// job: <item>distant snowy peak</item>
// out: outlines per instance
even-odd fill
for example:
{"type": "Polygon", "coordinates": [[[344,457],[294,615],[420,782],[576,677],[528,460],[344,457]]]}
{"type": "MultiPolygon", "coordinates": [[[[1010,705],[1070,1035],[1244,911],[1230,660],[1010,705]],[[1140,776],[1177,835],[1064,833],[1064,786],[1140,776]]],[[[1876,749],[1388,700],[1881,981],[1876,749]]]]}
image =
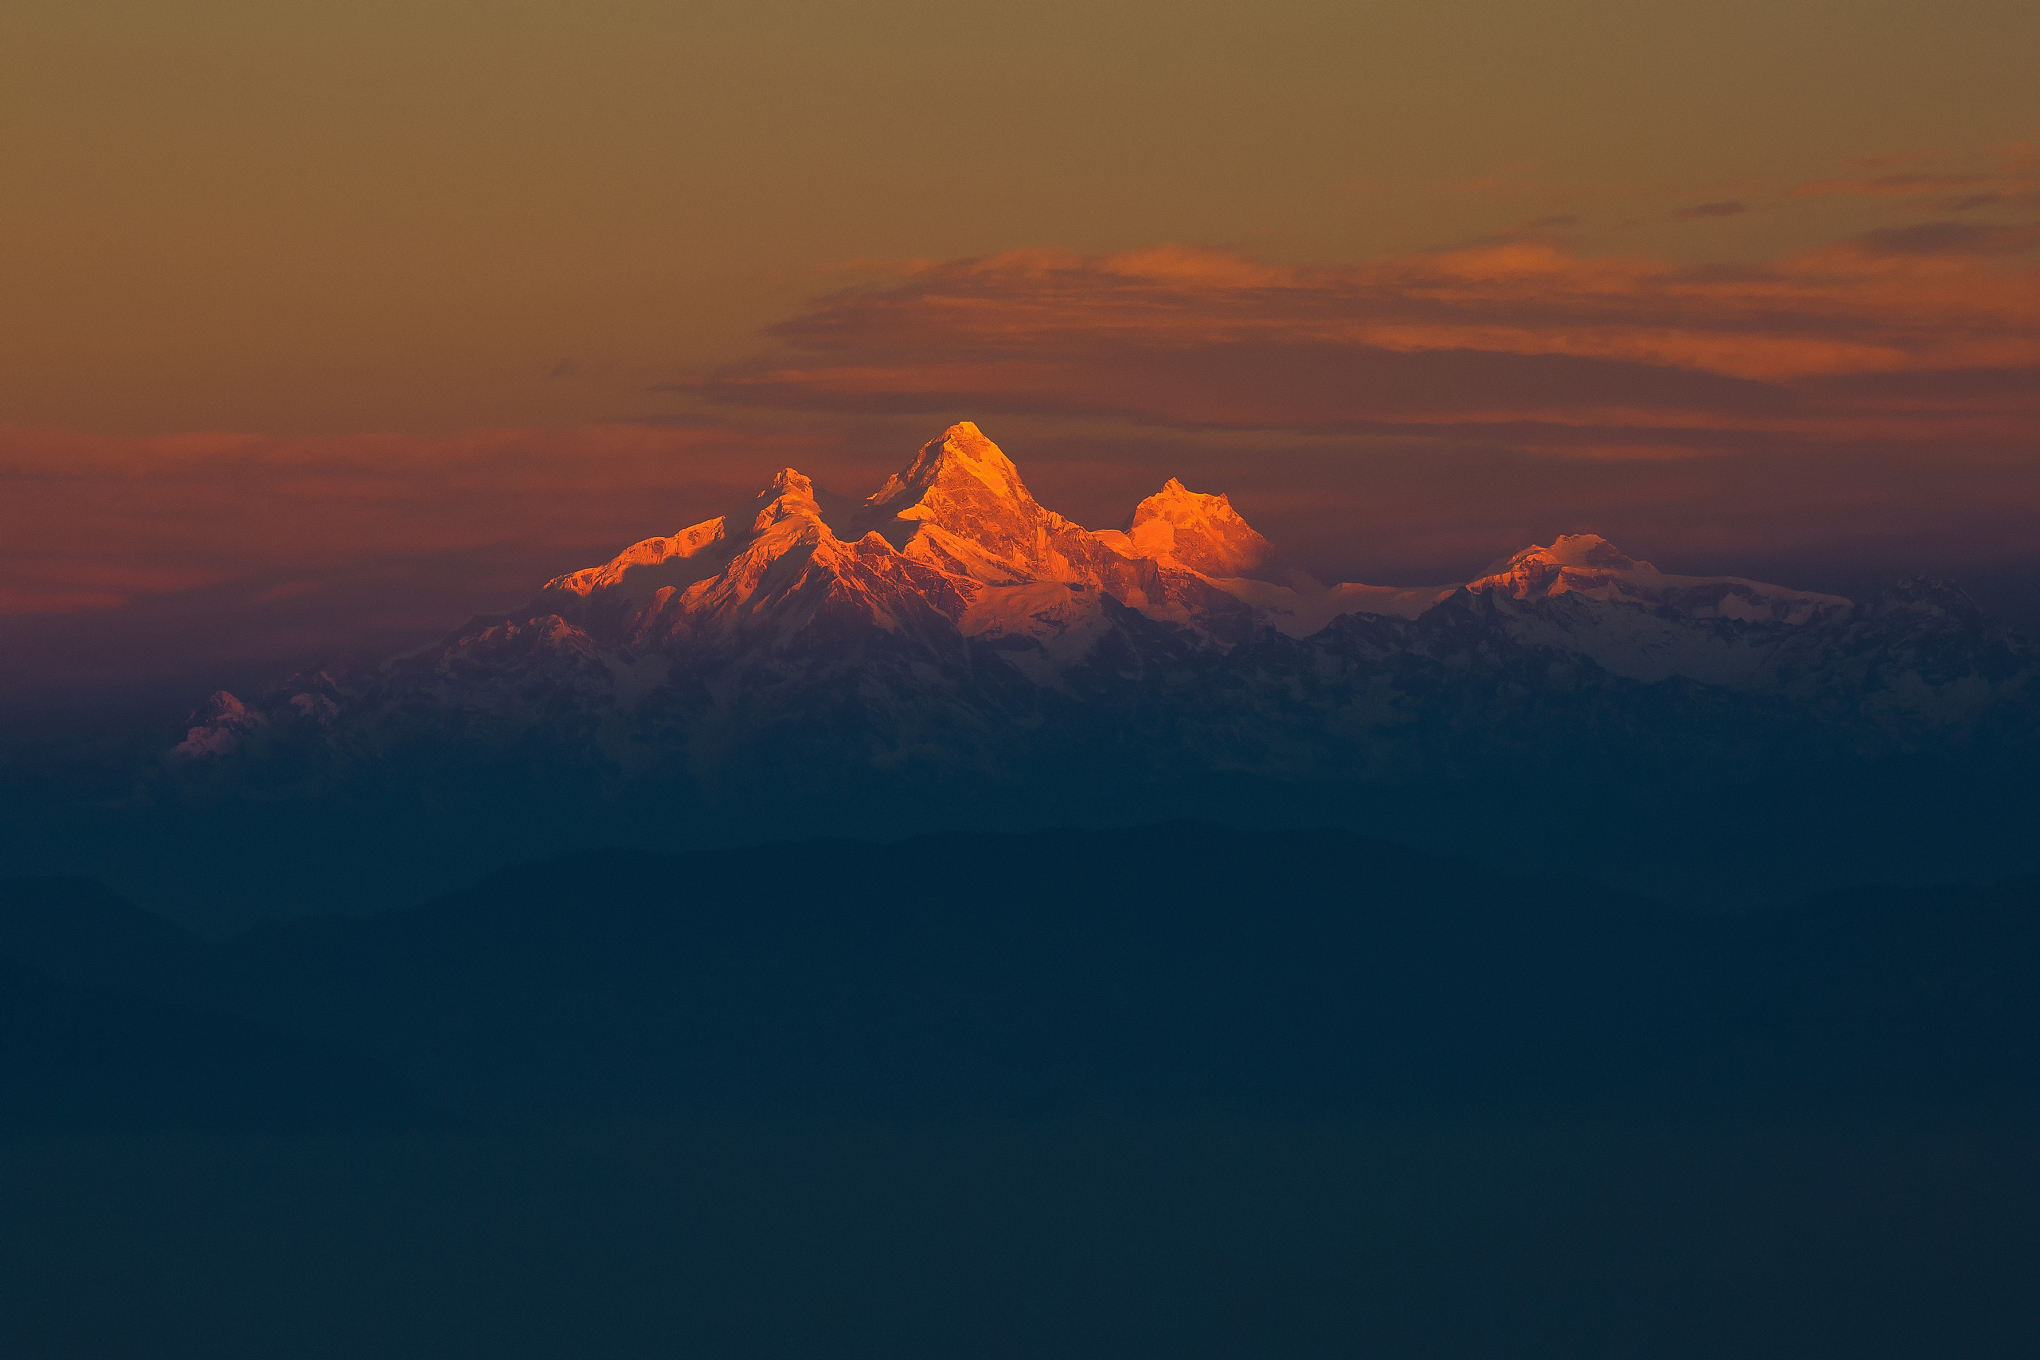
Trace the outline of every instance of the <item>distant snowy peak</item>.
{"type": "Polygon", "coordinates": [[[1559,535],[1549,547],[1533,545],[1494,563],[1482,575],[1482,579],[1503,575],[1520,568],[1557,567],[1586,571],[1635,572],[1656,573],[1656,568],[1650,563],[1629,557],[1598,534],[1559,535]]]}
{"type": "Polygon", "coordinates": [[[1139,503],[1123,533],[1110,537],[1124,540],[1126,555],[1158,559],[1215,578],[1251,577],[1274,561],[1271,544],[1234,510],[1225,494],[1209,495],[1191,491],[1179,480],[1171,477],[1162,490],[1139,503]]]}
{"type": "Polygon", "coordinates": [[[1704,577],[1664,574],[1649,562],[1629,557],[1597,534],[1562,535],[1549,546],[1532,546],[1492,565],[1486,574],[1466,584],[1468,590],[1523,600],[1573,595],[1605,602],[1621,602],[1674,610],[1691,618],[1803,624],[1828,612],[1848,608],[1851,602],[1843,597],[1795,590],[1736,577],[1704,577]]]}

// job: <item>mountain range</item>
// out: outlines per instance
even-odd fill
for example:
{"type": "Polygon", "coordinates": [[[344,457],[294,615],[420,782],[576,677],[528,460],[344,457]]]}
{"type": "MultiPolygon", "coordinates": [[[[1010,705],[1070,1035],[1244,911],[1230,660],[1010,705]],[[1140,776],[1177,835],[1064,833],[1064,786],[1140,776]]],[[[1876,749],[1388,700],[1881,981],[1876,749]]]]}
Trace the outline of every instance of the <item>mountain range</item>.
{"type": "Polygon", "coordinates": [[[533,746],[629,772],[684,770],[710,781],[775,742],[775,729],[802,728],[798,762],[839,771],[910,764],[996,776],[1070,743],[1094,751],[1102,720],[1129,765],[1229,768],[1276,775],[1407,777],[1532,749],[1578,754],[1583,723],[1600,747],[1711,759],[1747,750],[1749,737],[1779,728],[1826,754],[2003,754],[2034,749],[2040,646],[1985,617],[1957,588],[1915,579],[1867,603],[1738,578],[1669,575],[1588,533],[1522,549],[1468,582],[1412,587],[1320,583],[1286,559],[1220,496],[1194,492],[1172,478],[1117,530],[1088,530],[1037,503],[1007,455],[969,423],[954,425],[863,501],[835,496],[788,468],[745,505],[547,583],[521,611],[476,619],[435,646],[391,661],[323,667],[250,700],[218,693],[176,750],[186,764],[319,754],[321,777],[424,745],[533,746]]]}
{"type": "Polygon", "coordinates": [[[973,425],[957,424],[861,501],[834,495],[791,468],[729,513],[629,546],[605,563],[536,584],[524,608],[472,619],[436,643],[397,657],[339,658],[245,696],[223,692],[149,746],[0,777],[21,873],[85,873],[187,921],[246,921],[279,912],[415,901],[525,856],[607,845],[679,852],[813,835],[893,838],[944,831],[1145,825],[1172,817],[1263,827],[1336,827],[1506,869],[1599,879],[1646,896],[1783,900],[1852,883],[1997,878],[2040,870],[2027,827],[2040,810],[2031,770],[2040,751],[2040,642],[1988,616],[1952,584],[1914,578],[1863,601],[1732,577],[1669,574],[1590,533],[1523,548],[1470,580],[1414,586],[1321,582],[1249,525],[1226,499],[1170,480],[1115,529],[1088,530],[1037,502],[1012,461],[973,425]]]}

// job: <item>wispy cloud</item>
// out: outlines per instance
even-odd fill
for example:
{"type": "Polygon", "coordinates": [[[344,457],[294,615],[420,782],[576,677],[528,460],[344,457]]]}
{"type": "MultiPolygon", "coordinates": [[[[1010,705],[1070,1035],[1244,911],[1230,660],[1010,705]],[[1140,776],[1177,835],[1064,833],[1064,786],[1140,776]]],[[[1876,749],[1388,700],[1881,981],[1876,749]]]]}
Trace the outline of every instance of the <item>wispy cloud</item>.
{"type": "Polygon", "coordinates": [[[1993,176],[1973,173],[1946,173],[1904,172],[1871,176],[1846,177],[1809,182],[1795,187],[1790,194],[1795,197],[1853,196],[1858,197],[1916,197],[1993,184],[1993,176]]]}
{"type": "Polygon", "coordinates": [[[1673,211],[1672,217],[1681,220],[1690,220],[1729,217],[1743,214],[1749,210],[1744,202],[1736,200],[1726,200],[1698,204],[1673,211]]]}
{"type": "Polygon", "coordinates": [[[1901,200],[1925,199],[1939,212],[1972,212],[1994,209],[2029,209],[2040,205],[2040,150],[2028,141],[2001,145],[1991,155],[1962,158],[1972,163],[1956,168],[1948,168],[1955,158],[1944,152],[1922,152],[1862,158],[1844,165],[1844,170],[1875,173],[1850,173],[1800,184],[1788,193],[1793,198],[1847,197],[1901,200]]]}
{"type": "Polygon", "coordinates": [[[1031,251],[911,267],[889,284],[839,292],[774,330],[771,349],[684,386],[722,405],[868,413],[969,409],[1125,419],[1162,426],[1478,434],[1595,456],[1720,450],[1738,435],[1805,441],[1944,437],[1991,444],[2030,437],[2040,394],[2016,413],[1880,408],[1873,420],[1815,381],[1853,375],[2040,369],[2040,274],[2018,255],[2040,242],[2040,228],[1938,222],[1875,232],[1759,267],[1682,268],[1643,258],[1576,255],[1548,241],[1525,237],[1335,269],[1272,265],[1232,253],[1172,247],[1102,257],[1031,251]]]}
{"type": "Polygon", "coordinates": [[[2021,254],[2040,247],[2040,223],[2017,226],[1991,226],[1949,221],[1936,221],[1874,231],[1858,238],[1857,245],[1867,254],[1934,258],[2021,254]]]}

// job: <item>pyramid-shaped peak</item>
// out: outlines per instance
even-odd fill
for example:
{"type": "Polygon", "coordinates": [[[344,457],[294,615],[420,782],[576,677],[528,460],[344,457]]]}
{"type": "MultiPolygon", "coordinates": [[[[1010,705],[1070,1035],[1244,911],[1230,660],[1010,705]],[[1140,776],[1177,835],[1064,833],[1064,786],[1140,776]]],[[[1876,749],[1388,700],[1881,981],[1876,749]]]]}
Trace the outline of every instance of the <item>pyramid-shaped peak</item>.
{"type": "Polygon", "coordinates": [[[1042,507],[1028,491],[1012,461],[972,423],[962,421],[920,447],[910,465],[892,477],[863,504],[855,519],[855,533],[877,532],[897,550],[975,580],[993,583],[1084,579],[1080,559],[1105,553],[1089,532],[1042,507]]]}
{"type": "Polygon", "coordinates": [[[959,422],[919,448],[911,464],[891,477],[867,500],[861,517],[869,526],[882,528],[892,519],[928,518],[920,506],[939,512],[939,503],[980,502],[988,509],[999,505],[1038,514],[1038,508],[1011,460],[971,422],[959,422]]]}
{"type": "Polygon", "coordinates": [[[905,503],[943,481],[963,477],[973,478],[997,496],[1010,499],[1031,499],[1014,464],[974,423],[965,421],[951,426],[943,434],[923,445],[907,468],[891,477],[869,501],[875,506],[905,503]]]}

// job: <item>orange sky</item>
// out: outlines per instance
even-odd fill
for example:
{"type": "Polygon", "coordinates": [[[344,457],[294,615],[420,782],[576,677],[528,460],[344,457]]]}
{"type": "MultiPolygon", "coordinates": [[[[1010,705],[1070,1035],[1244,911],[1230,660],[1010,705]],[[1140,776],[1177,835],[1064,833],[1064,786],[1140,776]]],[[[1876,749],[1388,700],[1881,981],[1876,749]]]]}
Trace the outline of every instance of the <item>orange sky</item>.
{"type": "Polygon", "coordinates": [[[1006,445],[1045,502],[1103,525],[1172,473],[1216,491],[1331,575],[1440,580],[1550,533],[1593,528],[1665,566],[1796,573],[1799,584],[1844,588],[1921,566],[2005,582],[2040,565],[2040,133],[2040,8],[2022,3],[1425,4],[503,4],[28,3],[0,16],[0,616],[37,619],[45,657],[66,648],[49,619],[190,607],[251,656],[301,609],[300,648],[396,639],[499,603],[529,577],[714,511],[723,496],[790,460],[858,492],[949,419],[975,418],[1006,445]]]}

